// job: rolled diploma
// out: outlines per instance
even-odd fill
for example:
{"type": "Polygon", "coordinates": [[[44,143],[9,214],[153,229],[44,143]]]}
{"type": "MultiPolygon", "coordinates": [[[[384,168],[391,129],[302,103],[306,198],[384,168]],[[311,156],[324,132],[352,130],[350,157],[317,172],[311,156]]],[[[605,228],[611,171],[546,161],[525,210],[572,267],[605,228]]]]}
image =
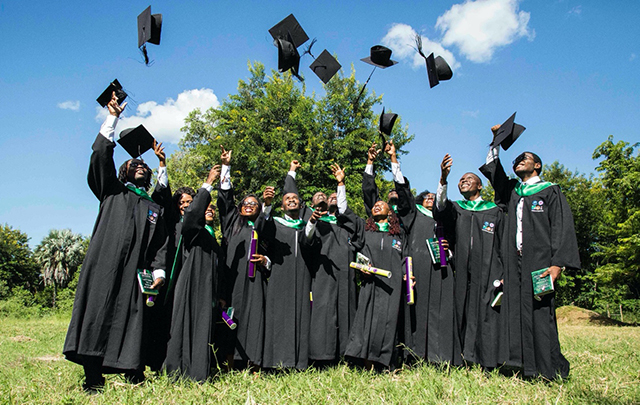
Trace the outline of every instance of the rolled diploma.
{"type": "Polygon", "coordinates": [[[446,253],[444,248],[442,244],[442,242],[444,239],[444,231],[443,227],[439,222],[436,227],[436,234],[438,238],[439,245],[440,261],[440,266],[444,268],[447,264],[446,253]]]}
{"type": "Polygon", "coordinates": [[[223,310],[221,310],[221,312],[222,318],[227,325],[231,330],[234,330],[237,326],[237,325],[227,313],[223,310]]]}
{"type": "Polygon", "coordinates": [[[153,307],[155,304],[154,299],[155,301],[154,295],[147,295],[146,304],[146,306],[151,307],[153,307]]]}
{"type": "Polygon", "coordinates": [[[254,254],[257,254],[258,238],[257,232],[253,230],[250,245],[248,260],[249,259],[248,273],[248,277],[250,278],[254,278],[255,276],[255,266],[256,264],[250,261],[253,257],[254,254]]]}
{"type": "Polygon", "coordinates": [[[412,284],[412,278],[413,274],[412,267],[412,257],[408,256],[403,259],[405,271],[406,279],[406,293],[407,305],[412,305],[415,303],[414,294],[414,290],[412,284]]]}
{"type": "Polygon", "coordinates": [[[378,275],[384,277],[391,278],[392,273],[389,271],[366,265],[354,262],[350,262],[350,267],[367,272],[378,275]]]}

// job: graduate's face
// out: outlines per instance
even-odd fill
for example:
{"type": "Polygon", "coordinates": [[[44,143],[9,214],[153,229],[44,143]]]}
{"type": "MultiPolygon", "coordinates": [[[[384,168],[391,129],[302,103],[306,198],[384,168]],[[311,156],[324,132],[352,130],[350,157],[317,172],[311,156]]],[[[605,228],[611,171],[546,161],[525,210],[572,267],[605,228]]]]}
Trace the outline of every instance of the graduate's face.
{"type": "Polygon", "coordinates": [[[130,159],[127,164],[127,177],[128,181],[138,186],[142,186],[146,183],[147,179],[150,174],[150,170],[147,165],[143,162],[137,159],[130,159]]]}
{"type": "Polygon", "coordinates": [[[327,198],[326,194],[323,192],[318,192],[312,197],[312,202],[314,209],[317,209],[321,211],[327,211],[328,207],[327,198]]]}
{"type": "Polygon", "coordinates": [[[534,161],[534,157],[531,153],[525,152],[515,159],[513,169],[517,176],[521,178],[531,175],[537,170],[538,174],[541,168],[541,164],[534,161]]]}
{"type": "Polygon", "coordinates": [[[179,207],[180,213],[183,217],[184,215],[185,209],[190,205],[193,200],[192,196],[188,194],[182,194],[179,201],[179,207]]]}
{"type": "Polygon", "coordinates": [[[477,175],[470,173],[465,173],[459,181],[458,186],[460,193],[467,199],[471,196],[477,195],[482,188],[481,182],[477,175]]]}
{"type": "Polygon", "coordinates": [[[214,221],[215,213],[215,206],[212,204],[210,204],[205,212],[205,220],[207,225],[212,225],[214,221]]]}
{"type": "Polygon", "coordinates": [[[288,213],[295,213],[299,212],[299,198],[297,194],[293,193],[287,193],[283,198],[282,207],[283,211],[284,211],[288,213]]]}
{"type": "Polygon", "coordinates": [[[388,203],[392,205],[397,205],[398,203],[398,193],[395,191],[397,190],[391,190],[388,194],[388,203]]]}
{"type": "Polygon", "coordinates": [[[372,215],[374,219],[374,220],[378,220],[382,218],[387,218],[390,210],[389,206],[386,202],[382,201],[377,201],[372,208],[372,215]]]}
{"type": "Polygon", "coordinates": [[[259,203],[257,199],[253,196],[249,196],[244,199],[241,205],[240,212],[241,216],[245,217],[249,217],[251,219],[256,217],[258,212],[259,203]]]}
{"type": "Polygon", "coordinates": [[[333,193],[329,196],[328,201],[328,208],[330,212],[335,212],[337,209],[337,193],[333,193]]]}
{"type": "Polygon", "coordinates": [[[428,210],[432,210],[433,208],[434,203],[435,199],[435,194],[431,193],[428,193],[424,198],[423,203],[422,201],[422,206],[428,209],[428,210]]]}

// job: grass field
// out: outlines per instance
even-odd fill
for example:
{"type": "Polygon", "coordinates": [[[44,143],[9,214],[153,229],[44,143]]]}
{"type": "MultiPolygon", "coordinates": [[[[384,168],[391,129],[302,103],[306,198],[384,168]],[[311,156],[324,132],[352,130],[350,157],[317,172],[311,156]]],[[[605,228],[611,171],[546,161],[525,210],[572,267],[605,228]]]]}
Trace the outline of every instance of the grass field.
{"type": "Polygon", "coordinates": [[[434,403],[521,403],[542,404],[569,403],[640,404],[640,327],[598,326],[583,316],[572,316],[580,310],[559,312],[561,344],[565,355],[571,363],[571,375],[568,380],[548,382],[542,380],[524,381],[516,377],[507,377],[494,372],[487,374],[477,368],[468,369],[460,368],[443,369],[428,365],[419,365],[389,373],[379,373],[357,370],[344,365],[322,370],[273,374],[242,372],[223,373],[210,382],[200,385],[185,381],[174,383],[165,376],[150,376],[146,382],[138,386],[127,385],[120,376],[108,376],[104,393],[93,396],[84,395],[80,387],[83,375],[82,368],[65,360],[60,354],[69,318],[52,316],[36,319],[0,318],[0,403],[61,403],[65,404],[88,403],[111,404],[115,403],[156,404],[188,403],[195,404],[210,403],[257,404],[290,403],[352,403],[356,404],[383,403],[401,404],[434,403]]]}

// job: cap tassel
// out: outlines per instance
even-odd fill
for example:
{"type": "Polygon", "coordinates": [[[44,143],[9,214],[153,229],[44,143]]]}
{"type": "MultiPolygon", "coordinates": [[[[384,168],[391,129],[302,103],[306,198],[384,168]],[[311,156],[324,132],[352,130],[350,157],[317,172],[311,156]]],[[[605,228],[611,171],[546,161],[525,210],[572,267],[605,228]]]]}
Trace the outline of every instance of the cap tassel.
{"type": "Polygon", "coordinates": [[[150,61],[148,55],[146,47],[146,44],[144,44],[140,49],[141,52],[143,56],[145,65],[148,66],[149,66],[153,65],[154,61],[150,61]]]}
{"type": "Polygon", "coordinates": [[[315,61],[316,57],[311,53],[311,49],[313,45],[317,42],[317,38],[314,38],[309,45],[305,50],[302,55],[303,57],[305,54],[309,54],[315,61]]]}
{"type": "Polygon", "coordinates": [[[371,78],[377,67],[378,66],[374,66],[374,68],[370,74],[368,78],[362,87],[354,103],[354,108],[353,106],[354,112],[357,110],[358,104],[358,103],[368,83],[371,78]]]}

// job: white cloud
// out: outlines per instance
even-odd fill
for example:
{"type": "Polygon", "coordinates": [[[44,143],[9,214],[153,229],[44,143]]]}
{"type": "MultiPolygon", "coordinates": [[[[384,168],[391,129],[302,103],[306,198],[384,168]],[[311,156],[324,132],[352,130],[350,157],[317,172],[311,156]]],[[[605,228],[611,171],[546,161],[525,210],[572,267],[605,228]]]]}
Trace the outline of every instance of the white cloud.
{"type": "MultiPolygon", "coordinates": [[[[398,59],[409,62],[414,69],[425,68],[425,60],[417,53],[415,40],[417,33],[412,27],[406,24],[396,23],[389,30],[385,36],[381,40],[382,44],[390,48],[393,52],[392,59],[398,59]]],[[[439,43],[431,40],[425,36],[421,36],[423,53],[428,56],[432,52],[437,56],[442,56],[452,68],[454,70],[460,66],[451,52],[447,50],[439,43]]]]}
{"type": "MultiPolygon", "coordinates": [[[[176,100],[170,98],[166,100],[164,104],[159,104],[154,101],[149,101],[139,104],[134,115],[130,116],[123,115],[118,125],[120,130],[137,126],[143,124],[155,138],[162,142],[178,143],[182,135],[180,128],[184,126],[184,120],[191,111],[197,108],[204,112],[211,107],[217,108],[220,104],[213,90],[204,88],[198,89],[187,90],[179,94],[176,100]]],[[[102,122],[108,113],[106,108],[99,108],[96,120],[102,122]]]]}
{"type": "Polygon", "coordinates": [[[466,111],[462,111],[462,116],[476,118],[478,118],[480,111],[478,110],[469,111],[471,110],[464,110],[466,111]]]}
{"type": "Polygon", "coordinates": [[[74,101],[68,100],[70,101],[65,101],[57,104],[57,107],[61,109],[76,111],[76,112],[79,111],[80,107],[80,102],[78,101],[74,101]]]}
{"type": "Polygon", "coordinates": [[[581,5],[579,5],[574,7],[567,13],[570,15],[574,15],[576,16],[581,14],[582,10],[581,5]]]}
{"type": "Polygon", "coordinates": [[[460,52],[471,61],[478,63],[489,62],[497,48],[510,44],[519,38],[526,37],[532,41],[536,33],[528,25],[530,17],[530,13],[518,10],[519,0],[479,0],[473,1],[467,0],[463,3],[454,5],[437,19],[436,26],[443,34],[442,41],[443,46],[457,46],[460,52]]]}

